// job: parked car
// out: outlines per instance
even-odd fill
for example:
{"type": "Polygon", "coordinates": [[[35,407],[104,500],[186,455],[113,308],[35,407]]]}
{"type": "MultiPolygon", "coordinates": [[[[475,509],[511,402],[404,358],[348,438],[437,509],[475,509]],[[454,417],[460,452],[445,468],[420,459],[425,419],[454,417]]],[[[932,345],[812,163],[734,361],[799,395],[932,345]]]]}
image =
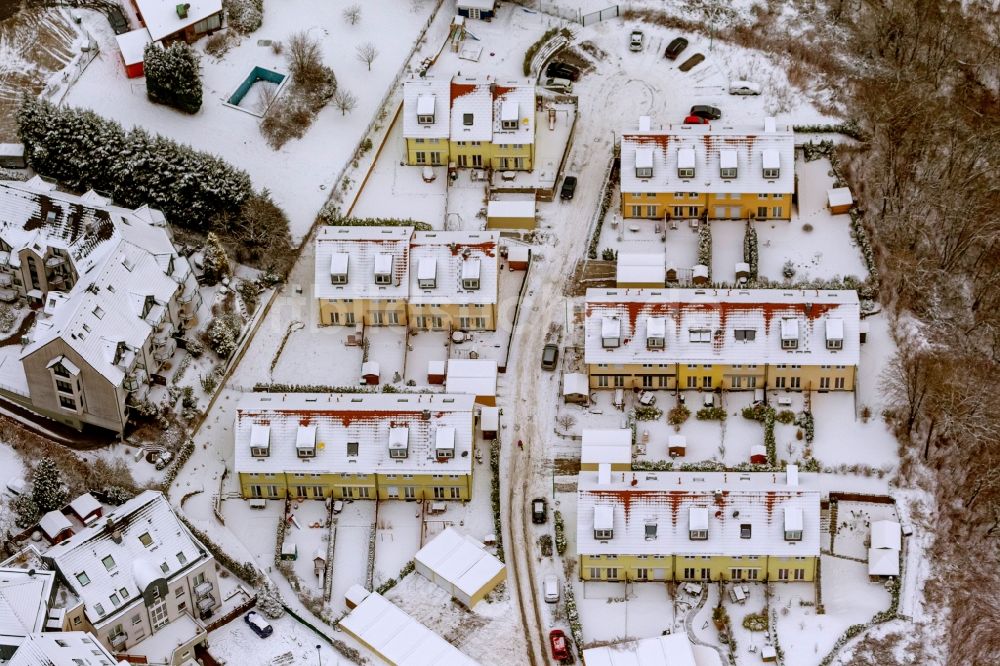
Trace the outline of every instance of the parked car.
{"type": "Polygon", "coordinates": [[[729,93],[732,95],[760,95],[762,90],[760,85],[751,81],[741,80],[730,81],[729,88],[729,93]]]}
{"type": "Polygon", "coordinates": [[[547,501],[543,498],[534,498],[532,501],[532,522],[535,524],[544,524],[547,520],[547,501]]]}
{"type": "Polygon", "coordinates": [[[632,30],[630,37],[630,42],[629,47],[631,51],[635,52],[643,50],[644,35],[642,31],[638,30],[632,30]]]}
{"type": "Polygon", "coordinates": [[[578,80],[581,73],[578,67],[559,61],[552,61],[546,66],[545,73],[545,77],[560,78],[567,79],[574,82],[578,80]]]}
{"type": "Polygon", "coordinates": [[[709,120],[717,120],[721,118],[722,114],[721,110],[717,107],[706,105],[696,105],[691,107],[690,111],[690,115],[709,120]]]}
{"type": "Polygon", "coordinates": [[[682,37],[678,37],[671,41],[666,48],[664,56],[668,59],[675,60],[683,50],[687,47],[689,43],[687,39],[682,37]]]}
{"type": "Polygon", "coordinates": [[[110,24],[115,34],[119,35],[129,31],[129,26],[128,21],[119,5],[114,5],[109,8],[107,12],[107,16],[110,24]]]}
{"type": "Polygon", "coordinates": [[[577,176],[566,176],[564,179],[560,192],[560,198],[563,200],[571,200],[574,196],[577,183],[577,176]]]}
{"type": "Polygon", "coordinates": [[[550,632],[549,637],[552,655],[555,660],[562,661],[569,659],[569,649],[565,634],[561,629],[555,629],[550,632]]]}
{"type": "Polygon", "coordinates": [[[696,116],[690,115],[684,118],[683,124],[708,124],[710,121],[706,119],[696,116]]]}
{"type": "Polygon", "coordinates": [[[541,363],[542,370],[555,370],[557,362],[559,350],[557,345],[553,343],[544,345],[541,363]]]}
{"type": "Polygon", "coordinates": [[[697,53],[689,58],[681,64],[678,68],[681,72],[686,72],[690,70],[700,63],[706,58],[702,53],[697,53]]]}
{"type": "Polygon", "coordinates": [[[255,611],[249,611],[245,616],[245,621],[256,634],[261,638],[266,638],[273,634],[273,627],[261,614],[255,611]]]}
{"type": "Polygon", "coordinates": [[[558,603],[560,596],[560,586],[558,577],[554,574],[548,574],[543,579],[543,598],[546,603],[558,603]]]}
{"type": "Polygon", "coordinates": [[[546,77],[542,86],[545,88],[557,92],[568,94],[572,92],[572,83],[569,79],[557,77],[546,77]]]}

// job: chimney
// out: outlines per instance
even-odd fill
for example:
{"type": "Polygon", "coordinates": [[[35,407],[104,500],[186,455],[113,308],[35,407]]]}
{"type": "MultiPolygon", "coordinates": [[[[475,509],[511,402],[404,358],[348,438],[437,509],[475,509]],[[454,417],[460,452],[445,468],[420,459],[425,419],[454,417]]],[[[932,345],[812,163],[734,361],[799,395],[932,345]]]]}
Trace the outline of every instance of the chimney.
{"type": "Polygon", "coordinates": [[[184,19],[188,18],[188,11],[190,8],[190,3],[185,3],[176,5],[176,11],[179,18],[184,19]]]}
{"type": "Polygon", "coordinates": [[[120,531],[115,524],[114,520],[109,516],[106,522],[106,528],[112,539],[116,544],[122,544],[122,536],[120,531]]]}
{"type": "Polygon", "coordinates": [[[28,570],[27,574],[29,578],[33,578],[36,573],[36,569],[32,568],[28,570]]]}
{"type": "Polygon", "coordinates": [[[430,420],[431,414],[430,410],[422,410],[421,415],[422,420],[430,420]]]}

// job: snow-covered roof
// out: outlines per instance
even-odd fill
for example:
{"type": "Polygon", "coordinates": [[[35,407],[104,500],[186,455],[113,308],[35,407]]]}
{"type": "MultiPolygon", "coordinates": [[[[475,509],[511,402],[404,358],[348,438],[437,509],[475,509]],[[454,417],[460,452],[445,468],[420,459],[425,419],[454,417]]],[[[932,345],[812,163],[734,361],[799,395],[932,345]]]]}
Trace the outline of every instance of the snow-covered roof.
{"type": "Polygon", "coordinates": [[[65,515],[60,510],[52,510],[43,515],[39,522],[39,526],[47,537],[52,539],[59,535],[63,531],[68,529],[72,530],[73,525],[65,515]]]}
{"type": "Polygon", "coordinates": [[[441,394],[373,394],[253,393],[245,396],[238,405],[234,438],[235,450],[235,472],[240,473],[272,473],[279,472],[320,474],[431,473],[470,474],[471,470],[471,452],[473,437],[473,396],[441,394]],[[252,455],[250,440],[254,427],[266,424],[270,431],[270,449],[266,457],[252,455]],[[440,430],[452,432],[455,454],[452,458],[438,459],[434,448],[440,430]],[[315,442],[314,457],[300,457],[297,445],[301,443],[302,428],[314,429],[307,436],[315,442]],[[409,453],[404,459],[389,456],[390,440],[399,448],[404,429],[409,453]],[[349,455],[348,443],[357,443],[357,455],[349,455]]]}
{"type": "Polygon", "coordinates": [[[614,509],[612,505],[608,503],[598,503],[593,508],[593,530],[609,530],[613,528],[614,522],[614,509]]]}
{"type": "Polygon", "coordinates": [[[581,457],[581,463],[586,464],[602,463],[621,464],[629,464],[631,461],[632,429],[584,429],[582,434],[581,457]]]}
{"type": "Polygon", "coordinates": [[[452,527],[448,527],[417,552],[414,557],[419,572],[421,566],[425,567],[433,573],[435,577],[444,580],[451,586],[469,596],[475,595],[500,572],[504,570],[504,564],[494,556],[486,551],[482,544],[469,535],[465,535],[452,527]]]}
{"type": "Polygon", "coordinates": [[[567,373],[564,375],[563,390],[563,396],[574,395],[589,395],[589,385],[587,375],[582,373],[567,373]]]}
{"type": "Polygon", "coordinates": [[[696,660],[691,644],[685,634],[678,633],[618,643],[600,647],[585,649],[583,653],[583,659],[587,666],[701,666],[696,660]]]}
{"type": "Polygon", "coordinates": [[[35,632],[42,631],[46,620],[49,601],[55,581],[55,572],[35,568],[30,575],[27,568],[5,568],[0,568],[0,644],[8,644],[8,639],[23,637],[35,632]]]}
{"type": "Polygon", "coordinates": [[[496,431],[499,427],[499,408],[494,406],[486,406],[482,408],[480,418],[480,425],[482,430],[487,431],[496,431]]]}
{"type": "Polygon", "coordinates": [[[901,550],[901,528],[898,522],[890,520],[879,520],[871,523],[871,538],[870,540],[871,548],[880,549],[890,549],[901,550]]]}
{"type": "Polygon", "coordinates": [[[450,117],[449,100],[450,83],[447,79],[419,78],[406,80],[403,85],[404,102],[403,111],[403,134],[405,138],[425,138],[447,139],[449,135],[449,121],[450,117]],[[418,116],[433,115],[433,122],[429,124],[418,122],[418,116]]]}
{"type": "Polygon", "coordinates": [[[409,245],[414,229],[410,227],[375,227],[325,226],[320,229],[316,241],[315,276],[315,296],[322,299],[405,299],[409,288],[409,245]],[[331,276],[333,270],[343,270],[343,260],[340,255],[349,255],[347,283],[333,284],[331,276]],[[375,276],[378,269],[386,270],[386,264],[390,264],[392,276],[389,284],[376,284],[375,276]]]}
{"type": "Polygon", "coordinates": [[[97,664],[109,666],[119,662],[90,632],[76,631],[56,631],[52,632],[33,633],[22,641],[6,666],[75,666],[97,664]]]}
{"type": "Polygon", "coordinates": [[[498,368],[496,360],[490,359],[449,359],[445,382],[446,390],[450,393],[487,397],[496,395],[496,388],[498,368]]]}
{"type": "Polygon", "coordinates": [[[868,548],[868,574],[872,576],[899,576],[899,551],[895,549],[883,548],[868,548]]]}
{"type": "Polygon", "coordinates": [[[450,666],[475,666],[479,663],[466,656],[449,642],[420,623],[376,592],[370,592],[338,623],[340,627],[371,648],[389,663],[398,666],[428,666],[432,664],[440,664],[450,666]]]}
{"type": "Polygon", "coordinates": [[[74,513],[82,519],[100,511],[104,508],[91,493],[84,493],[70,502],[70,506],[74,513]]]}
{"type": "Polygon", "coordinates": [[[802,531],[803,527],[803,513],[801,507],[789,507],[784,510],[784,528],[786,532],[802,531]]]}
{"type": "Polygon", "coordinates": [[[458,8],[465,9],[478,9],[482,11],[492,11],[495,6],[496,0],[457,0],[456,5],[458,8]]]}
{"type": "Polygon", "coordinates": [[[641,131],[625,130],[621,140],[621,191],[626,192],[771,193],[791,194],[794,189],[794,134],[790,126],[782,126],[771,133],[763,132],[761,126],[732,126],[716,122],[702,125],[674,125],[662,130],[641,131]],[[781,168],[777,179],[764,179],[765,155],[769,163],[777,161],[781,168]],[[737,167],[737,177],[723,180],[720,169],[737,167]],[[679,178],[677,168],[695,168],[694,178],[679,178]],[[638,177],[635,168],[653,168],[652,178],[638,177]]]}
{"type": "Polygon", "coordinates": [[[493,86],[493,129],[492,143],[497,144],[507,144],[522,145],[534,143],[535,130],[535,86],[529,81],[498,81],[493,86]],[[514,129],[507,129],[506,123],[515,123],[514,129]]]}
{"type": "Polygon", "coordinates": [[[489,142],[493,139],[492,106],[492,83],[489,77],[456,77],[451,80],[450,89],[451,116],[450,121],[450,140],[455,141],[478,141],[489,142]]]}
{"type": "Polygon", "coordinates": [[[666,277],[666,256],[663,252],[655,253],[619,252],[616,261],[616,279],[619,286],[635,284],[664,284],[666,277]]]}
{"type": "Polygon", "coordinates": [[[536,214],[535,202],[533,200],[513,199],[505,199],[501,200],[490,200],[487,205],[487,218],[527,218],[534,219],[536,214]]]}
{"type": "Polygon", "coordinates": [[[152,42],[148,29],[144,27],[115,36],[125,65],[130,65],[140,63],[144,61],[144,50],[147,44],[152,42]]]}
{"type": "Polygon", "coordinates": [[[827,190],[828,204],[831,207],[849,205],[853,204],[853,197],[849,187],[840,187],[827,190]]]}
{"type": "Polygon", "coordinates": [[[615,363],[792,364],[857,366],[860,354],[859,303],[855,290],[808,290],[588,289],[586,298],[585,363],[615,363]],[[649,321],[665,318],[665,346],[652,349],[646,344],[649,321]],[[843,341],[840,348],[828,348],[825,323],[831,319],[843,321],[843,341]],[[602,341],[609,336],[608,320],[617,321],[622,326],[620,347],[605,347],[602,341]],[[798,341],[794,348],[783,348],[782,340],[787,335],[798,341]],[[753,331],[737,339],[735,331],[753,331]]]}
{"type": "Polygon", "coordinates": [[[415,276],[411,270],[409,290],[409,301],[413,304],[496,304],[498,291],[498,266],[497,247],[499,233],[491,231],[418,231],[413,236],[410,248],[411,262],[418,266],[415,276]],[[479,278],[478,289],[467,289],[463,283],[463,278],[479,278]],[[433,280],[434,287],[421,288],[421,281],[433,280]]]}
{"type": "Polygon", "coordinates": [[[158,41],[183,29],[222,11],[222,0],[186,0],[182,3],[177,0],[133,0],[140,13],[153,41],[158,41]],[[181,19],[176,8],[182,4],[188,5],[186,17],[181,19]]]}
{"type": "Polygon", "coordinates": [[[139,600],[143,590],[152,580],[161,578],[169,581],[197,566],[211,556],[179,520],[162,493],[147,490],[116,508],[99,521],[51,548],[47,553],[72,591],[76,593],[84,604],[86,615],[92,624],[97,625],[110,619],[139,600]]]}
{"type": "Polygon", "coordinates": [[[579,474],[577,540],[579,554],[625,554],[814,557],[820,554],[820,490],[807,487],[787,485],[778,473],[611,472],[609,482],[599,483],[598,473],[584,471],[579,474]],[[802,540],[785,540],[784,511],[796,508],[802,512],[802,540]],[[614,533],[610,539],[595,540],[594,530],[606,523],[609,510],[614,533]],[[707,529],[707,540],[691,540],[689,531],[707,529]],[[646,525],[656,524],[655,538],[648,538],[646,525]],[[745,538],[744,525],[750,525],[749,538],[745,538]]]}

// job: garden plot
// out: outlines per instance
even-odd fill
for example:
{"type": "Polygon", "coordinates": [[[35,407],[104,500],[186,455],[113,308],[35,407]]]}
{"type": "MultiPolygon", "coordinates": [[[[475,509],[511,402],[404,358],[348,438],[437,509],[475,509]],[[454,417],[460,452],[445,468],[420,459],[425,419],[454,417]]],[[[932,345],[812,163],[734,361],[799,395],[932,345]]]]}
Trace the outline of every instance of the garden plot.
{"type": "Polygon", "coordinates": [[[447,198],[445,222],[445,227],[449,230],[456,230],[477,231],[485,228],[486,222],[486,195],[487,184],[485,180],[473,180],[473,176],[478,170],[463,169],[459,171],[457,179],[449,184],[447,188],[447,198]]]}
{"type": "Polygon", "coordinates": [[[742,410],[752,405],[755,391],[745,391],[727,392],[723,394],[723,405],[726,409],[727,415],[723,430],[724,434],[723,446],[725,447],[724,462],[728,465],[735,465],[749,462],[752,445],[764,445],[762,424],[754,420],[743,418],[742,410]]]}
{"type": "Polygon", "coordinates": [[[674,605],[665,584],[651,583],[623,583],[574,581],[577,606],[584,629],[584,642],[603,641],[616,641],[656,636],[674,626],[674,605]]]}
{"type": "Polygon", "coordinates": [[[766,583],[725,583],[724,588],[724,605],[729,616],[733,639],[736,645],[737,663],[758,663],[761,659],[760,654],[762,646],[773,643],[767,639],[769,634],[765,631],[751,631],[743,626],[744,619],[747,615],[754,614],[767,613],[765,609],[766,599],[765,600],[766,583]],[[744,602],[734,602],[730,595],[730,591],[736,584],[749,591],[744,602]]]}
{"type": "Polygon", "coordinates": [[[736,284],[736,264],[744,261],[743,250],[745,231],[745,222],[733,220],[717,220],[710,222],[712,235],[712,257],[711,278],[712,282],[721,282],[729,284],[736,284]]]}
{"type": "Polygon", "coordinates": [[[837,508],[837,531],[833,541],[832,554],[856,558],[867,561],[872,522],[882,520],[900,521],[894,504],[880,504],[865,502],[859,502],[839,501],[837,508]]]}
{"type": "Polygon", "coordinates": [[[441,386],[428,386],[428,367],[431,362],[445,362],[449,354],[449,337],[447,332],[439,331],[411,331],[407,339],[406,367],[404,374],[404,379],[407,383],[412,382],[423,389],[441,389],[441,386]]]}
{"type": "Polygon", "coordinates": [[[414,502],[386,501],[380,502],[377,513],[375,551],[375,571],[373,583],[376,587],[390,578],[396,578],[404,565],[412,560],[420,545],[420,504],[414,502]]]}
{"type": "MultiPolygon", "coordinates": [[[[274,567],[278,523],[283,519],[284,507],[284,500],[277,501],[273,500],[267,501],[264,510],[250,509],[248,501],[236,499],[222,502],[222,511],[226,526],[253,556],[255,564],[265,571],[271,573],[274,567]]],[[[213,516],[191,516],[190,507],[185,505],[185,515],[203,520],[216,522],[213,516]]],[[[273,575],[281,575],[274,571],[273,575]]]]}
{"type": "Polygon", "coordinates": [[[319,554],[325,562],[327,557],[330,532],[327,522],[329,514],[325,501],[315,500],[295,501],[290,502],[291,515],[295,520],[289,522],[286,528],[283,546],[283,552],[294,544],[295,550],[295,559],[289,562],[295,574],[303,582],[303,587],[314,595],[321,594],[323,590],[323,570],[321,564],[320,575],[316,576],[314,560],[319,554]]]}
{"type": "Polygon", "coordinates": [[[333,560],[330,567],[332,579],[332,590],[329,605],[336,613],[346,609],[345,594],[352,584],[366,586],[367,565],[371,532],[375,519],[375,502],[370,500],[349,501],[345,500],[342,512],[335,517],[335,547],[333,560]]]}
{"type": "Polygon", "coordinates": [[[855,396],[847,391],[812,395],[812,408],[815,424],[815,436],[812,444],[813,454],[825,467],[848,466],[860,463],[879,468],[893,468],[898,462],[898,444],[889,428],[879,414],[873,414],[867,421],[856,413],[855,396]]]}
{"type": "MultiPolygon", "coordinates": [[[[306,0],[265,0],[263,26],[219,59],[203,55],[201,65],[205,104],[192,117],[147,101],[144,81],[126,79],[113,34],[106,18],[98,12],[83,12],[86,26],[100,43],[101,55],[89,66],[67,96],[68,105],[92,109],[127,126],[140,125],[149,131],[215,154],[249,173],[257,189],[268,188],[279,206],[288,214],[293,242],[299,243],[313,222],[339,172],[352,159],[354,150],[390,83],[397,73],[434,6],[431,2],[408,3],[404,8],[393,0],[373,0],[363,3],[361,22],[352,26],[342,18],[343,3],[317,3],[306,0]],[[322,41],[324,63],[334,70],[339,88],[351,91],[358,99],[356,108],[345,116],[331,104],[320,112],[302,140],[293,140],[277,151],[270,148],[259,131],[259,118],[224,105],[224,100],[256,65],[281,73],[288,72],[287,56],[259,43],[287,42],[291,34],[305,30],[322,41]],[[369,42],[377,44],[379,54],[369,69],[356,58],[356,47],[369,42]]],[[[207,40],[201,40],[194,47],[202,53],[207,40]]]]}
{"type": "Polygon", "coordinates": [[[260,639],[241,617],[208,634],[209,653],[221,664],[256,666],[279,664],[283,666],[315,666],[319,658],[324,666],[350,666],[351,662],[343,658],[325,640],[319,640],[313,631],[287,614],[276,620],[268,620],[274,630],[272,635],[265,640],[260,639]]]}
{"type": "Polygon", "coordinates": [[[365,328],[365,340],[367,359],[378,364],[380,373],[379,384],[400,383],[403,377],[406,348],[406,328],[402,326],[371,326],[365,328]]]}
{"type": "MultiPolygon", "coordinates": [[[[360,381],[363,350],[360,345],[350,346],[346,344],[347,336],[354,332],[352,327],[336,326],[311,328],[307,327],[290,334],[270,375],[273,382],[291,384],[310,384],[328,386],[354,386],[360,381]]],[[[260,381],[266,380],[267,374],[257,375],[260,381]]]]}
{"type": "Polygon", "coordinates": [[[822,586],[825,614],[817,615],[815,605],[814,583],[777,583],[771,586],[771,605],[777,609],[777,630],[786,663],[806,666],[818,663],[830,650],[836,641],[850,625],[869,621],[875,613],[888,608],[891,597],[882,584],[868,582],[867,564],[822,555],[822,586]]]}
{"type": "Polygon", "coordinates": [[[760,221],[755,223],[759,245],[759,275],[775,282],[785,279],[782,271],[787,260],[795,270],[792,281],[827,280],[849,276],[864,279],[868,274],[859,249],[851,236],[849,214],[832,215],[827,207],[827,191],[834,183],[829,162],[826,158],[807,162],[798,154],[795,165],[799,190],[798,209],[790,221],[760,221]]]}
{"type": "Polygon", "coordinates": [[[408,218],[425,222],[440,230],[444,222],[448,187],[446,167],[431,167],[435,177],[433,182],[428,183],[423,180],[423,167],[405,165],[406,158],[402,114],[399,113],[386,137],[385,143],[350,213],[353,218],[408,218]]]}

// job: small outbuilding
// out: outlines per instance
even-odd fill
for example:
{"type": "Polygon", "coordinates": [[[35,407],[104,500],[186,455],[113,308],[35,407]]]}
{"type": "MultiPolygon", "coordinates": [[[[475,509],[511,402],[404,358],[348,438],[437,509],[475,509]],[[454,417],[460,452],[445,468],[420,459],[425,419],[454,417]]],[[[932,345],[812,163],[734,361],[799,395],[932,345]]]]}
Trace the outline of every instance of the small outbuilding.
{"type": "Polygon", "coordinates": [[[362,378],[364,382],[369,385],[378,385],[380,381],[380,367],[378,362],[370,361],[362,363],[362,378]]]}
{"type": "Polygon", "coordinates": [[[699,264],[693,267],[692,274],[692,282],[696,285],[706,285],[709,281],[709,270],[707,266],[699,264]]]}
{"type": "Polygon", "coordinates": [[[457,0],[456,4],[457,14],[462,17],[489,21],[495,16],[496,4],[496,0],[457,0]]]}
{"type": "Polygon", "coordinates": [[[609,464],[612,471],[628,471],[631,467],[632,430],[627,428],[620,429],[584,429],[582,435],[581,458],[581,471],[598,471],[601,464],[609,464]]]}
{"type": "Polygon", "coordinates": [[[18,169],[27,167],[26,161],[24,143],[0,143],[0,167],[7,168],[16,168],[18,169]]]}
{"type": "Polygon", "coordinates": [[[530,261],[531,251],[529,247],[515,244],[507,246],[507,261],[508,267],[511,271],[516,270],[527,270],[530,261]]]}
{"type": "Polygon", "coordinates": [[[735,277],[737,282],[744,282],[750,279],[751,276],[749,263],[743,262],[735,263],[735,277]]]}
{"type": "Polygon", "coordinates": [[[677,434],[668,436],[668,455],[671,457],[680,457],[686,455],[686,436],[677,434]]]}
{"type": "Polygon", "coordinates": [[[497,439],[499,427],[500,408],[493,406],[486,406],[481,409],[480,416],[480,426],[483,438],[487,440],[497,439]]]}
{"type": "Polygon", "coordinates": [[[438,585],[465,606],[471,608],[505,579],[506,572],[504,564],[485,550],[482,544],[468,535],[464,535],[452,527],[448,527],[416,553],[414,559],[416,572],[438,585]]]}
{"type": "Polygon", "coordinates": [[[436,385],[440,385],[444,384],[446,376],[446,361],[428,361],[427,379],[429,384],[436,385]]]}
{"type": "Polygon", "coordinates": [[[870,546],[868,550],[868,573],[871,578],[891,577],[899,575],[899,555],[901,547],[902,534],[901,525],[896,521],[888,520],[872,521],[870,537],[870,546]]]}
{"type": "Polygon", "coordinates": [[[314,569],[314,575],[319,576],[325,572],[326,567],[327,557],[325,549],[321,546],[316,549],[313,557],[314,569]]]}
{"type": "Polygon", "coordinates": [[[116,36],[121,59],[124,65],[127,78],[136,78],[144,76],[144,53],[146,46],[152,42],[148,29],[144,27],[139,29],[130,31],[116,36]]]}
{"type": "Polygon", "coordinates": [[[752,445],[750,451],[750,464],[767,464],[767,456],[766,447],[763,445],[752,445]]]}
{"type": "Polygon", "coordinates": [[[487,209],[487,229],[534,229],[536,225],[536,215],[535,200],[493,200],[488,202],[487,209]]]}
{"type": "Polygon", "coordinates": [[[287,540],[282,543],[280,560],[291,561],[297,560],[297,546],[293,541],[287,540]]]}
{"type": "Polygon", "coordinates": [[[80,521],[86,525],[90,525],[98,520],[103,515],[103,506],[89,493],[84,493],[75,499],[70,503],[70,507],[74,514],[80,521]]]}
{"type": "Polygon", "coordinates": [[[678,271],[676,266],[671,265],[667,265],[665,272],[665,279],[667,283],[675,283],[679,281],[678,275],[678,271]]]}
{"type": "Polygon", "coordinates": [[[853,197],[849,187],[830,188],[827,192],[828,202],[828,206],[832,214],[841,214],[848,213],[853,205],[853,197]]]}
{"type": "Polygon", "coordinates": [[[589,387],[587,375],[582,373],[566,373],[563,378],[563,394],[564,402],[585,405],[589,403],[589,387]]]}
{"type": "Polygon", "coordinates": [[[616,261],[616,287],[621,288],[664,288],[666,269],[666,258],[664,253],[619,252],[616,261]]]}
{"type": "Polygon", "coordinates": [[[447,371],[445,383],[446,392],[470,395],[475,395],[477,403],[493,407],[496,403],[496,390],[498,371],[498,365],[495,359],[449,359],[447,366],[447,371]]]}
{"type": "Polygon", "coordinates": [[[74,532],[72,524],[66,516],[59,510],[53,510],[44,514],[39,522],[39,526],[47,540],[53,544],[57,544],[73,535],[74,532]]]}

